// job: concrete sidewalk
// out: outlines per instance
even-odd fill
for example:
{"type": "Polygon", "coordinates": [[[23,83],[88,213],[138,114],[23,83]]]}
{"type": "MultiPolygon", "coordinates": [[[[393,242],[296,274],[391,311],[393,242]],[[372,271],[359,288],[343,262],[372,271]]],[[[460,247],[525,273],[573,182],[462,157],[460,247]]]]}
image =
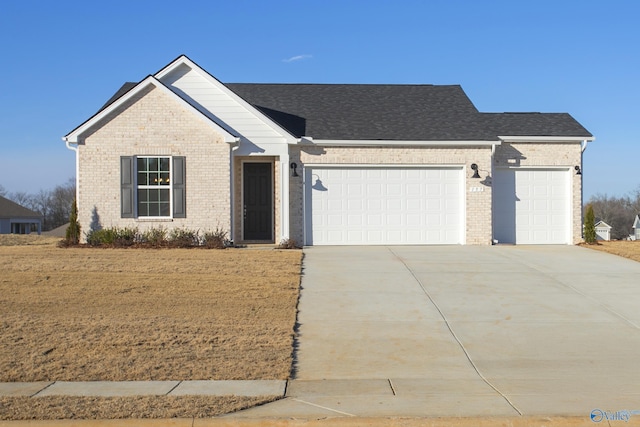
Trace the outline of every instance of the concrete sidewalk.
{"type": "Polygon", "coordinates": [[[225,396],[233,395],[240,396],[284,396],[287,382],[283,380],[246,380],[244,381],[133,381],[113,382],[109,381],[79,382],[56,381],[52,382],[12,383],[0,383],[0,397],[5,396],[17,397],[74,396],[114,397],[125,396],[179,396],[192,395],[225,396]]]}

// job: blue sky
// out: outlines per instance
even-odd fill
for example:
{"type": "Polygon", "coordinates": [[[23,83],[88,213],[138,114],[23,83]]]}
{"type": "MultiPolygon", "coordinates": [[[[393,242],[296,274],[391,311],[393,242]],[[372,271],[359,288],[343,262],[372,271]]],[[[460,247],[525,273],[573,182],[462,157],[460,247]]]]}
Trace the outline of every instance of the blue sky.
{"type": "Polygon", "coordinates": [[[640,144],[640,5],[638,1],[547,0],[525,1],[458,0],[406,1],[401,0],[245,1],[67,1],[5,0],[0,3],[0,79],[0,183],[9,191],[37,192],[65,182],[75,174],[75,158],[60,138],[92,115],[126,81],[138,81],[155,72],[181,54],[185,54],[223,82],[392,83],[460,84],[481,112],[523,111],[569,112],[597,138],[587,148],[584,158],[585,199],[598,192],[621,196],[640,186],[638,155],[640,144]]]}

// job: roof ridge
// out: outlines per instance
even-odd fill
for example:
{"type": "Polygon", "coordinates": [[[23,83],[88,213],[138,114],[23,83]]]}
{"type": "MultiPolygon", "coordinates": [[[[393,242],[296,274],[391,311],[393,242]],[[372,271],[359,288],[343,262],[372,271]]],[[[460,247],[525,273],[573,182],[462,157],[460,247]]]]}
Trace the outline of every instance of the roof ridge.
{"type": "Polygon", "coordinates": [[[275,86],[335,86],[333,87],[342,86],[351,86],[358,87],[356,86],[364,87],[368,86],[389,87],[456,87],[461,87],[461,84],[445,84],[413,83],[400,83],[396,84],[392,83],[272,83],[240,82],[226,82],[225,85],[232,85],[275,86]]]}

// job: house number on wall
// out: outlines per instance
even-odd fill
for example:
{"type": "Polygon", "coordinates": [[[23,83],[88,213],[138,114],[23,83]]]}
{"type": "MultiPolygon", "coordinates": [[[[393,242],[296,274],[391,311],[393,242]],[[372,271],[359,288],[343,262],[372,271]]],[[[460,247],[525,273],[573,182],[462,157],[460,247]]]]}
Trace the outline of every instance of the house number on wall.
{"type": "Polygon", "coordinates": [[[484,191],[484,187],[470,187],[469,190],[469,192],[482,192],[484,191]]]}

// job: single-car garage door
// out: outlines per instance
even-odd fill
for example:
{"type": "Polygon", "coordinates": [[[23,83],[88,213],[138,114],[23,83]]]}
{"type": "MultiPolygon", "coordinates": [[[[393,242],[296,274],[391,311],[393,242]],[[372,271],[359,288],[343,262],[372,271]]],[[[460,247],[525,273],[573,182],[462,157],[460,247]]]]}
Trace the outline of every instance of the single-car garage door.
{"type": "Polygon", "coordinates": [[[364,245],[387,244],[463,244],[463,195],[463,173],[461,167],[439,168],[415,167],[305,167],[305,245],[364,245]]]}
{"type": "Polygon", "coordinates": [[[548,169],[496,169],[493,175],[493,228],[494,238],[500,243],[531,244],[568,244],[570,239],[570,205],[569,176],[568,170],[548,169]]]}

